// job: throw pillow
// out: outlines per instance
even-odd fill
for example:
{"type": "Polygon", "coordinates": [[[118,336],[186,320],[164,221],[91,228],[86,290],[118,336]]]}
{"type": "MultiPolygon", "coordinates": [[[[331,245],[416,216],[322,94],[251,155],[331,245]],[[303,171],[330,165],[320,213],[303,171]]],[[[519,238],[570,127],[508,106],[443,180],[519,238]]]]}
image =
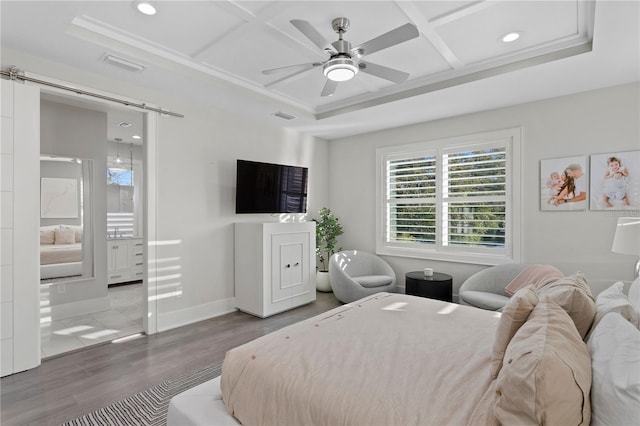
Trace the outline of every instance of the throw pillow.
{"type": "Polygon", "coordinates": [[[632,323],[636,328],[640,328],[640,326],[638,314],[631,304],[628,298],[623,292],[624,283],[620,282],[616,282],[610,287],[602,291],[596,298],[596,309],[597,309],[593,327],[595,327],[602,318],[609,312],[615,312],[619,314],[628,321],[632,323]]]}
{"type": "Polygon", "coordinates": [[[528,319],[517,332],[509,344],[505,354],[505,362],[495,382],[495,396],[494,413],[499,424],[508,425],[538,425],[542,424],[557,425],[589,425],[591,412],[589,394],[591,386],[591,360],[586,346],[566,311],[555,303],[541,300],[532,311],[528,319]]]}
{"type": "Polygon", "coordinates": [[[75,232],[71,229],[67,229],[61,228],[55,230],[55,245],[68,244],[73,244],[75,241],[75,232]]]}
{"type": "Polygon", "coordinates": [[[515,294],[520,289],[530,284],[534,284],[536,288],[540,288],[549,283],[564,277],[563,273],[552,265],[536,264],[525,267],[505,288],[505,293],[511,296],[515,294]]]}
{"type": "Polygon", "coordinates": [[[504,356],[507,346],[520,327],[524,324],[539,300],[534,285],[530,284],[516,292],[506,305],[503,310],[497,327],[493,346],[490,372],[492,379],[496,378],[502,366],[504,356]]]}
{"type": "Polygon", "coordinates": [[[630,323],[617,313],[613,312],[605,315],[595,327],[588,340],[587,344],[592,360],[592,386],[591,390],[592,426],[609,425],[640,425],[640,356],[638,351],[640,347],[640,331],[634,328],[630,323]]]}
{"type": "Polygon", "coordinates": [[[74,231],[75,235],[75,243],[80,243],[82,240],[82,236],[83,230],[82,226],[66,225],[62,225],[62,228],[75,230],[74,231]]]}
{"type": "Polygon", "coordinates": [[[554,282],[547,285],[538,290],[538,296],[540,300],[548,299],[564,308],[565,310],[573,320],[580,335],[584,339],[592,325],[596,314],[596,307],[594,298],[583,274],[577,273],[554,282]]]}
{"type": "Polygon", "coordinates": [[[55,240],[55,234],[54,230],[40,230],[40,244],[43,245],[49,245],[54,244],[55,240]]]}

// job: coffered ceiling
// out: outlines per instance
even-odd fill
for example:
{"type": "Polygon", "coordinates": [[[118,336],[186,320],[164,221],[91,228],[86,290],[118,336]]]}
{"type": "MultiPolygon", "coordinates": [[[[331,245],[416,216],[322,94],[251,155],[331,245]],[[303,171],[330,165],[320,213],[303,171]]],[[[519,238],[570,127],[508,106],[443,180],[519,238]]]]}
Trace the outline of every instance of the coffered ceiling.
{"type": "Polygon", "coordinates": [[[217,96],[220,104],[232,109],[237,102],[247,114],[272,114],[278,110],[296,118],[282,124],[330,138],[373,129],[379,124],[364,125],[365,117],[384,119],[387,126],[471,111],[452,105],[465,102],[464,92],[442,101],[443,93],[455,93],[455,88],[478,89],[489,99],[469,109],[474,110],[535,99],[547,90],[551,96],[563,94],[554,80],[581,80],[580,72],[591,73],[590,67],[599,67],[590,80],[581,86],[570,82],[568,92],[638,80],[638,2],[568,1],[154,1],[157,13],[150,17],[137,12],[132,1],[2,2],[2,46],[149,87],[178,91],[198,97],[217,96]],[[409,73],[405,82],[396,83],[362,71],[349,81],[338,83],[333,96],[320,96],[326,81],[321,67],[293,68],[266,75],[263,70],[299,64],[324,63],[330,56],[290,22],[301,19],[314,28],[325,45],[339,39],[330,24],[335,17],[347,17],[351,23],[343,38],[356,46],[407,23],[417,26],[419,36],[361,58],[367,62],[409,73]],[[516,88],[517,94],[496,93],[498,79],[507,81],[506,90],[511,90],[513,76],[520,76],[522,84],[539,84],[537,96],[528,88],[516,88]],[[521,38],[508,44],[500,37],[516,30],[521,38]],[[388,117],[410,107],[412,111],[405,120],[388,117]],[[419,115],[412,110],[417,106],[435,111],[419,115]],[[122,66],[140,66],[138,71],[125,70],[122,66]],[[121,64],[103,61],[109,55],[121,64]],[[626,57],[619,59],[611,49],[626,57]]]}

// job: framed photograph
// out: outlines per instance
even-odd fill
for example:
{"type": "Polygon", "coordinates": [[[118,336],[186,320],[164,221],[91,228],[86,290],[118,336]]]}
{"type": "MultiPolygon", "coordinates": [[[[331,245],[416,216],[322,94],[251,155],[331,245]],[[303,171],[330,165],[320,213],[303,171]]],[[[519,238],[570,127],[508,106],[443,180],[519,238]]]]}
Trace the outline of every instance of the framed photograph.
{"type": "Polygon", "coordinates": [[[41,218],[77,218],[79,210],[78,195],[78,183],[76,179],[54,178],[41,178],[41,218]]]}
{"type": "Polygon", "coordinates": [[[590,188],[591,195],[590,210],[635,210],[640,209],[640,151],[628,151],[626,152],[613,152],[602,154],[591,155],[590,164],[591,183],[590,188]]]}
{"type": "Polygon", "coordinates": [[[540,166],[540,178],[541,184],[540,197],[541,210],[546,211],[569,211],[586,210],[588,203],[588,184],[589,180],[586,160],[586,156],[576,156],[542,160],[540,166]]]}

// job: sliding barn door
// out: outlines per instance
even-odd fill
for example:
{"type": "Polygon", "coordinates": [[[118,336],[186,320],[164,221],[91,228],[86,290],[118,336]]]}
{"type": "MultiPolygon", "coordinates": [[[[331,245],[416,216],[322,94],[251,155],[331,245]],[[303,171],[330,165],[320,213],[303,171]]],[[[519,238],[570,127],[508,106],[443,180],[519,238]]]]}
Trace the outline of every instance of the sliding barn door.
{"type": "Polygon", "coordinates": [[[1,244],[0,254],[1,282],[1,301],[0,308],[1,322],[0,363],[2,376],[34,368],[40,364],[39,260],[40,166],[40,91],[36,87],[2,79],[0,92],[1,102],[1,181],[0,222],[1,244]]]}

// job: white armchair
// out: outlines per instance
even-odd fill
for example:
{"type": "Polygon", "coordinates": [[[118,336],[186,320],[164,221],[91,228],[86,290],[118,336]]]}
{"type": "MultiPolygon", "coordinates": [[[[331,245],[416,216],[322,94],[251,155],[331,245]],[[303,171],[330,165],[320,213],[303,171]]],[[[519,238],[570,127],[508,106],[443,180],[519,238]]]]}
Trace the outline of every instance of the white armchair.
{"type": "Polygon", "coordinates": [[[459,290],[459,303],[462,305],[471,305],[482,309],[498,311],[502,309],[510,300],[510,296],[504,292],[506,286],[528,265],[526,264],[503,264],[484,269],[469,277],[461,286],[459,290]]]}
{"type": "Polygon", "coordinates": [[[392,268],[378,256],[358,250],[336,252],[330,259],[329,266],[329,275],[332,289],[337,299],[344,303],[349,303],[366,296],[380,292],[393,292],[396,285],[396,277],[392,268]]]}

